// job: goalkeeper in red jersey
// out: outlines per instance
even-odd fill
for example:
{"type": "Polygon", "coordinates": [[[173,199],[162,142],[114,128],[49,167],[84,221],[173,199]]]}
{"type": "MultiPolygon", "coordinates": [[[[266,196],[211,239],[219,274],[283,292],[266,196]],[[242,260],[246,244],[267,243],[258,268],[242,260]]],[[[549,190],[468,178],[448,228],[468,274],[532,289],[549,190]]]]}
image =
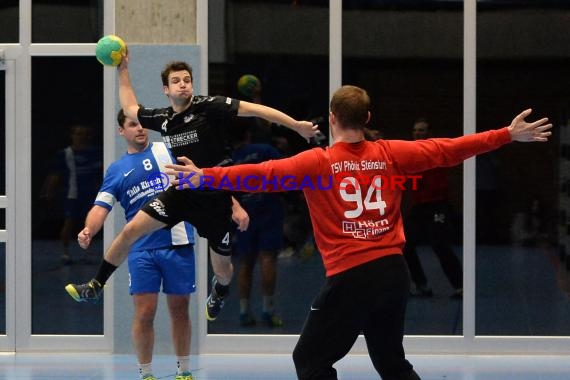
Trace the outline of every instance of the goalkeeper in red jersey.
{"type": "Polygon", "coordinates": [[[532,110],[526,110],[514,118],[509,126],[457,138],[438,138],[414,141],[381,140],[365,141],[364,128],[370,119],[370,99],[365,90],[354,86],[342,86],[331,98],[329,119],[333,140],[332,147],[311,149],[288,158],[255,164],[199,169],[186,157],[177,158],[186,165],[170,165],[167,173],[177,175],[176,188],[195,187],[204,184],[219,189],[240,187],[241,192],[303,190],[308,205],[316,243],[326,270],[326,280],[311,306],[299,340],[292,354],[299,379],[337,379],[333,365],[348,353],[359,335],[363,333],[373,365],[383,380],[416,380],[421,379],[405,357],[403,346],[405,311],[410,288],[410,276],[402,253],[405,241],[400,205],[403,188],[393,181],[433,168],[453,166],[472,156],[494,150],[513,141],[530,142],[546,142],[552,126],[546,117],[533,122],[524,121],[532,110]]]}

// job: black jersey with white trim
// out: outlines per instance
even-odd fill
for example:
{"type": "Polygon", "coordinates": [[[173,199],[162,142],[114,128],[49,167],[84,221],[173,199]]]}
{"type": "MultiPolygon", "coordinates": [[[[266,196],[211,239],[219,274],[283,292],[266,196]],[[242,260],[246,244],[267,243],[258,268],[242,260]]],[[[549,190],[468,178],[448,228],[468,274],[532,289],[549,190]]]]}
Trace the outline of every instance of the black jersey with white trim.
{"type": "Polygon", "coordinates": [[[191,105],[181,113],[175,113],[172,107],[155,109],[140,107],[137,116],[140,123],[145,128],[160,132],[166,145],[171,151],[174,157],[185,156],[189,158],[199,167],[209,167],[216,166],[227,158],[227,131],[230,126],[231,118],[237,115],[240,100],[222,96],[203,96],[197,95],[192,98],[191,105]]]}

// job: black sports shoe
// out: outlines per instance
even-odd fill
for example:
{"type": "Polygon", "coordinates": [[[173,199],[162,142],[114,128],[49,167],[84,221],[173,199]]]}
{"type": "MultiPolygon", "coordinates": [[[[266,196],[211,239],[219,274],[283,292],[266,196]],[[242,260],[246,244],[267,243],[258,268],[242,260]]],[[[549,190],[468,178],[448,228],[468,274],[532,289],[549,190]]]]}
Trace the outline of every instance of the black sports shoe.
{"type": "Polygon", "coordinates": [[[221,296],[217,293],[216,288],[217,280],[214,275],[212,282],[211,292],[207,299],[205,311],[207,320],[214,321],[217,317],[224,305],[225,296],[221,296]]]}
{"type": "Polygon", "coordinates": [[[76,285],[77,284],[69,284],[64,288],[68,293],[75,301],[80,302],[88,302],[97,303],[102,295],[103,289],[100,283],[96,280],[93,279],[88,282],[89,283],[76,285]]]}

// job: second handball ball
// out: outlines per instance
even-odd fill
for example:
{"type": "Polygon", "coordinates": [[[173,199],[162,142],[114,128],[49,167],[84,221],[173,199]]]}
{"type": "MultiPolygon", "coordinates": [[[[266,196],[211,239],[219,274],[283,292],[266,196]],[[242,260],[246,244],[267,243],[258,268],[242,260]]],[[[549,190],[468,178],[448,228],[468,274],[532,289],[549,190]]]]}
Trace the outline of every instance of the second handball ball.
{"type": "Polygon", "coordinates": [[[250,74],[246,74],[241,76],[238,80],[237,85],[238,91],[243,95],[247,97],[253,97],[254,93],[257,88],[261,86],[261,81],[254,75],[250,74]]]}
{"type": "Polygon", "coordinates": [[[119,37],[115,35],[106,35],[99,39],[97,43],[95,52],[97,60],[104,65],[112,66],[116,66],[120,64],[123,56],[126,52],[126,45],[124,41],[119,37]]]}

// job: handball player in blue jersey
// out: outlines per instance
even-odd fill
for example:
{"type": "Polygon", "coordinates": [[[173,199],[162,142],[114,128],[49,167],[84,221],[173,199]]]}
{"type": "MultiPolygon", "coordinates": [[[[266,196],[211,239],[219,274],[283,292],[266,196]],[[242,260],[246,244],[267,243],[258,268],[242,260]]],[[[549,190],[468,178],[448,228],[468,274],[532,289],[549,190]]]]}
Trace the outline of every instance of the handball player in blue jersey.
{"type": "MultiPolygon", "coordinates": [[[[167,296],[167,302],[170,315],[174,350],[177,358],[177,371],[176,380],[192,380],[189,368],[189,359],[191,324],[188,311],[190,296],[195,290],[194,234],[192,224],[181,222],[171,228],[158,230],[139,239],[131,246],[128,263],[130,292],[133,296],[135,313],[132,328],[132,337],[138,360],[140,379],[154,379],[152,372],[152,361],[154,334],[153,323],[157,307],[158,294],[161,289],[167,296]]],[[[92,239],[101,229],[110,211],[118,203],[122,206],[127,221],[131,220],[138,210],[166,188],[168,180],[159,173],[164,171],[164,165],[173,162],[169,151],[162,142],[149,142],[148,133],[139,123],[126,117],[121,109],[118,115],[119,134],[123,136],[127,144],[127,153],[109,166],[93,206],[87,215],[84,228],[78,235],[79,245],[85,249],[89,247],[92,239]]],[[[67,287],[68,292],[77,300],[81,300],[73,287],[67,287]]]]}

